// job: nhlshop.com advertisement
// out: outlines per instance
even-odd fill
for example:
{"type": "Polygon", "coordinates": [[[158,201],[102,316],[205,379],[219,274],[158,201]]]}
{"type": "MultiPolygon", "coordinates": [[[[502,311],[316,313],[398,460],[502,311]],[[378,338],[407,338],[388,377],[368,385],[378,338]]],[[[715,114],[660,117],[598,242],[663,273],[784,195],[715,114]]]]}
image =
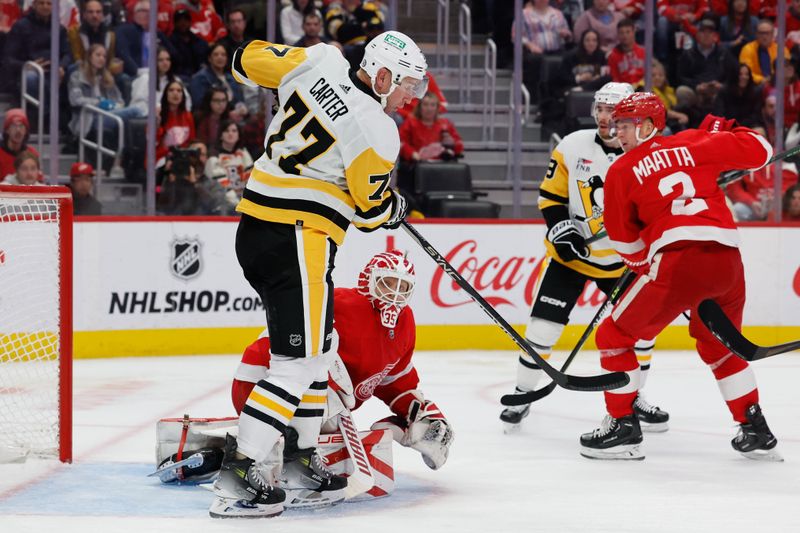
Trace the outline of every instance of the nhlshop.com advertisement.
{"type": "MultiPolygon", "coordinates": [[[[213,219],[178,221],[154,218],[150,219],[79,222],[75,224],[74,315],[76,357],[119,355],[156,355],[206,353],[237,353],[265,328],[263,304],[243,277],[234,250],[237,221],[213,219]]],[[[426,221],[417,225],[420,232],[511,324],[524,328],[544,256],[544,225],[536,223],[439,223],[426,221]]],[[[418,349],[511,349],[513,345],[461,288],[457,286],[405,232],[380,230],[366,235],[352,228],[337,255],[334,281],[337,286],[354,287],[360,270],[373,254],[393,247],[407,251],[417,270],[417,284],[412,304],[418,327],[418,349]]],[[[743,254],[749,290],[744,322],[766,343],[800,333],[800,246],[800,228],[748,227],[741,229],[743,254]]],[[[589,283],[572,314],[572,321],[563,340],[566,347],[580,335],[605,297],[589,283]]],[[[692,348],[681,316],[659,341],[663,347],[692,348]]]]}

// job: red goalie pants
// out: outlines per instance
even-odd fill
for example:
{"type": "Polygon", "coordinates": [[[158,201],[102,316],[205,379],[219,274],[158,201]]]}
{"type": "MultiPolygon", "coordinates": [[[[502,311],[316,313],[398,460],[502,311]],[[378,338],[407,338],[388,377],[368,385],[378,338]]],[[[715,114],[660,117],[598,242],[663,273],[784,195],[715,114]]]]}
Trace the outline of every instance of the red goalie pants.
{"type": "Polygon", "coordinates": [[[696,340],[697,352],[713,373],[723,397],[736,421],[745,422],[745,411],[749,405],[758,402],[758,393],[753,372],[745,361],[735,356],[714,337],[697,316],[696,309],[700,302],[709,298],[716,300],[737,327],[741,326],[745,294],[743,267],[738,249],[711,242],[681,241],[667,246],[655,255],[648,271],[637,278],[599,327],[596,334],[596,343],[600,352],[602,368],[609,371],[626,371],[631,378],[631,382],[623,388],[605,392],[607,410],[612,417],[618,418],[632,414],[632,406],[637,394],[639,366],[633,348],[637,339],[654,338],[683,311],[690,310],[689,334],[696,340]]]}

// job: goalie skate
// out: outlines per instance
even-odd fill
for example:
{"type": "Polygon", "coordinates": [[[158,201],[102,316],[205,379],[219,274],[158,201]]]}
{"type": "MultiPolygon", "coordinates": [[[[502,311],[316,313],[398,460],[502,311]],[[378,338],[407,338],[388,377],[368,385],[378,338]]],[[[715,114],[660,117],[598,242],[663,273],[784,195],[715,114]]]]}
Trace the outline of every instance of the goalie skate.
{"type": "Polygon", "coordinates": [[[783,458],[776,449],[777,440],[770,430],[758,404],[754,404],[747,408],[746,417],[749,422],[741,424],[738,433],[731,442],[732,447],[745,457],[754,460],[782,462],[783,458]]]}
{"type": "Polygon", "coordinates": [[[607,414],[602,422],[601,427],[590,433],[585,433],[580,437],[581,455],[591,459],[614,460],[642,460],[646,458],[640,448],[643,439],[638,419],[633,414],[616,420],[607,414]]]}
{"type": "Polygon", "coordinates": [[[638,418],[640,425],[642,431],[655,433],[666,432],[669,428],[668,424],[669,418],[669,414],[658,407],[650,404],[645,400],[641,394],[638,394],[634,402],[633,407],[634,414],[638,418]]]}

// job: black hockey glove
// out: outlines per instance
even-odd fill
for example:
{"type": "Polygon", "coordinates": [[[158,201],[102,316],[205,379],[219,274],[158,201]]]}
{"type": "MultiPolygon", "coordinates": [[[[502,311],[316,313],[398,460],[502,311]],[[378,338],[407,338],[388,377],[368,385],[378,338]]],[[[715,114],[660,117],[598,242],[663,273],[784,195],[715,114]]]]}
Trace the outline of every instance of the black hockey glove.
{"type": "Polygon", "coordinates": [[[581,235],[571,219],[567,219],[559,222],[550,228],[547,234],[547,238],[554,246],[560,258],[566,261],[570,261],[580,258],[586,259],[590,255],[589,250],[586,245],[584,237],[581,235]]]}
{"type": "Polygon", "coordinates": [[[405,217],[408,209],[407,202],[400,192],[395,189],[391,189],[392,197],[392,211],[391,215],[387,221],[383,223],[382,227],[389,229],[394,229],[398,228],[405,217]]]}

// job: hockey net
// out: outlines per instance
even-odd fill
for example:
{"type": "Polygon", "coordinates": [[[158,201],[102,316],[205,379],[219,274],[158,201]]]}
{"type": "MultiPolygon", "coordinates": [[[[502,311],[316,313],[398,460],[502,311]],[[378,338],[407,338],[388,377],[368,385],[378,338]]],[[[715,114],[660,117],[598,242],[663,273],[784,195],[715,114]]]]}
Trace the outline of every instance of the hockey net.
{"type": "Polygon", "coordinates": [[[71,461],[72,301],[71,295],[72,263],[72,201],[70,191],[63,187],[0,186],[0,462],[22,461],[29,456],[57,457],[64,462],[71,461]]]}

